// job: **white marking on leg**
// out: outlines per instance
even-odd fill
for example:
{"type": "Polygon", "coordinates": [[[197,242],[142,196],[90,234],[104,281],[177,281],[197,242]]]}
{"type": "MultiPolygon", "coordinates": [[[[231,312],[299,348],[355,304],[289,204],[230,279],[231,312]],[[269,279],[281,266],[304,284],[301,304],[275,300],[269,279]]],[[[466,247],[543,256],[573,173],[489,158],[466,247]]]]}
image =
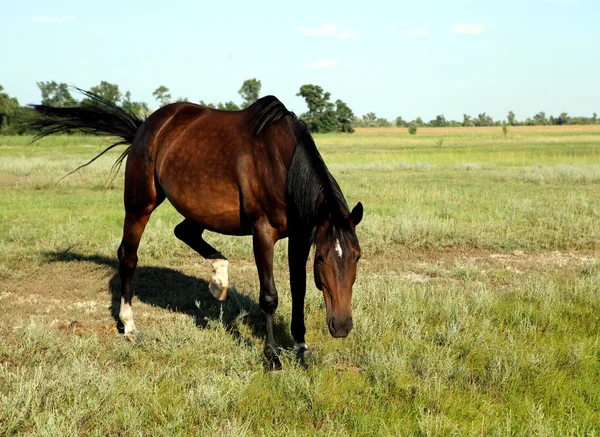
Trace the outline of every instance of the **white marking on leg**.
{"type": "Polygon", "coordinates": [[[212,279],[209,284],[209,287],[213,296],[219,300],[224,300],[226,296],[228,284],[228,266],[229,262],[225,259],[213,259],[209,260],[213,267],[213,275],[212,279]]]}
{"type": "Polygon", "coordinates": [[[338,238],[337,240],[336,238],[335,249],[337,253],[341,260],[343,254],[342,249],[338,238]]]}
{"type": "Polygon", "coordinates": [[[127,335],[133,333],[136,329],[133,318],[133,312],[131,306],[125,302],[123,298],[121,298],[121,304],[120,308],[119,317],[122,322],[124,326],[124,334],[127,335]]]}
{"type": "Polygon", "coordinates": [[[308,350],[309,349],[306,343],[295,343],[294,348],[294,352],[297,353],[304,352],[308,350]]]}

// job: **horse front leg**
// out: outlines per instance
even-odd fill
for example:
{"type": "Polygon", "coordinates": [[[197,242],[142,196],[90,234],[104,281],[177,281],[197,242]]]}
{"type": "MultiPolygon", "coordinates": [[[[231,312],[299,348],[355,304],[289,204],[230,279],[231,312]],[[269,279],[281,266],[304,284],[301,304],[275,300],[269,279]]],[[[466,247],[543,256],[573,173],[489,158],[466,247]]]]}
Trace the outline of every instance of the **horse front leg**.
{"type": "Polygon", "coordinates": [[[278,238],[278,232],[267,223],[263,222],[254,226],[253,231],[253,245],[254,255],[259,277],[260,289],[260,296],[259,301],[260,307],[265,316],[266,324],[266,342],[264,348],[264,353],[269,362],[276,367],[280,367],[279,354],[279,350],[274,338],[274,314],[278,305],[278,297],[273,274],[273,260],[274,246],[278,238]]]}
{"type": "Polygon", "coordinates": [[[208,261],[213,266],[213,276],[209,284],[209,289],[215,298],[221,301],[225,300],[227,294],[228,282],[228,261],[226,257],[205,241],[202,237],[204,229],[201,225],[187,218],[182,222],[176,226],[174,232],[177,237],[193,249],[208,261]]]}
{"type": "Polygon", "coordinates": [[[304,305],[306,290],[306,265],[311,245],[309,232],[299,232],[290,234],[288,248],[288,260],[290,276],[290,286],[292,298],[292,307],[291,330],[292,336],[295,342],[294,350],[300,355],[309,350],[305,340],[305,334],[306,330],[305,326],[304,305]]]}

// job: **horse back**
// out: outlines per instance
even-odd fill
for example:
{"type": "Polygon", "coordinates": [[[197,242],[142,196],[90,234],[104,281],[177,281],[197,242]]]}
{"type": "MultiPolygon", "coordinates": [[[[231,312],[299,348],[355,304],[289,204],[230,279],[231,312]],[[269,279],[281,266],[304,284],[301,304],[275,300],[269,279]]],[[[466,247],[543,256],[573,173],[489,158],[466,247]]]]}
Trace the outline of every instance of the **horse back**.
{"type": "Polygon", "coordinates": [[[283,234],[287,229],[285,195],[286,177],[294,152],[293,127],[287,118],[256,131],[256,108],[250,107],[241,111],[221,111],[189,103],[176,103],[162,108],[151,115],[138,133],[130,158],[141,157],[148,167],[144,173],[149,177],[152,172],[154,181],[177,210],[183,215],[203,225],[208,229],[225,234],[241,235],[251,233],[253,223],[265,219],[283,234]]]}

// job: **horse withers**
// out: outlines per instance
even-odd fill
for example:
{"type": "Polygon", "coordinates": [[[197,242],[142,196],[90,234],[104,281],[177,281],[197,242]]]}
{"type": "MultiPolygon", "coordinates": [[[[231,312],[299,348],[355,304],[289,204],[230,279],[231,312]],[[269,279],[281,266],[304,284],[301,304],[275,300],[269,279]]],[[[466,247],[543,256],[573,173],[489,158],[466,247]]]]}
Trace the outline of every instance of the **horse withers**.
{"type": "Polygon", "coordinates": [[[315,245],[314,277],[317,288],[324,293],[327,325],[333,337],[346,337],[353,327],[351,308],[352,289],[361,252],[355,229],[362,219],[363,208],[360,202],[350,211],[339,186],[326,167],[306,126],[275,97],[267,95],[241,111],[221,111],[189,103],[175,103],[160,108],[145,120],[91,92],[80,90],[88,99],[88,103],[72,107],[57,108],[43,105],[31,105],[40,114],[33,126],[40,132],[33,140],[55,133],[76,130],[91,134],[116,136],[122,139],[106,149],[91,161],[117,145],[130,144],[117,161],[118,166],[126,158],[124,199],[125,215],[122,241],[118,250],[121,296],[120,318],[126,335],[134,336],[136,332],[131,305],[133,294],[131,282],[137,263],[137,251],[142,234],[152,213],[166,198],[185,219],[175,227],[175,235],[212,264],[214,274],[208,287],[218,300],[225,300],[228,286],[228,259],[203,239],[202,234],[206,230],[228,235],[252,235],[254,255],[260,283],[260,307],[266,318],[265,356],[272,362],[278,362],[278,349],[274,336],[274,315],[278,302],[273,272],[274,243],[286,236],[289,240],[288,258],[292,299],[291,332],[299,352],[307,350],[305,339],[304,302],[306,287],[306,265],[311,245],[315,245]]]}

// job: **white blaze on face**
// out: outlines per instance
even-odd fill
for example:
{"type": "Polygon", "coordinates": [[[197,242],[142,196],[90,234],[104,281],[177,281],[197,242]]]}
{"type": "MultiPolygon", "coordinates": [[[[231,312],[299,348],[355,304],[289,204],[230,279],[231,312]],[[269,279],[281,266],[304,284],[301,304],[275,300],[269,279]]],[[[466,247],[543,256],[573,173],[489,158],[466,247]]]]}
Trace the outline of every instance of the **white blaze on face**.
{"type": "Polygon", "coordinates": [[[342,249],[338,238],[337,240],[336,238],[335,249],[337,253],[341,260],[343,254],[342,249]]]}

